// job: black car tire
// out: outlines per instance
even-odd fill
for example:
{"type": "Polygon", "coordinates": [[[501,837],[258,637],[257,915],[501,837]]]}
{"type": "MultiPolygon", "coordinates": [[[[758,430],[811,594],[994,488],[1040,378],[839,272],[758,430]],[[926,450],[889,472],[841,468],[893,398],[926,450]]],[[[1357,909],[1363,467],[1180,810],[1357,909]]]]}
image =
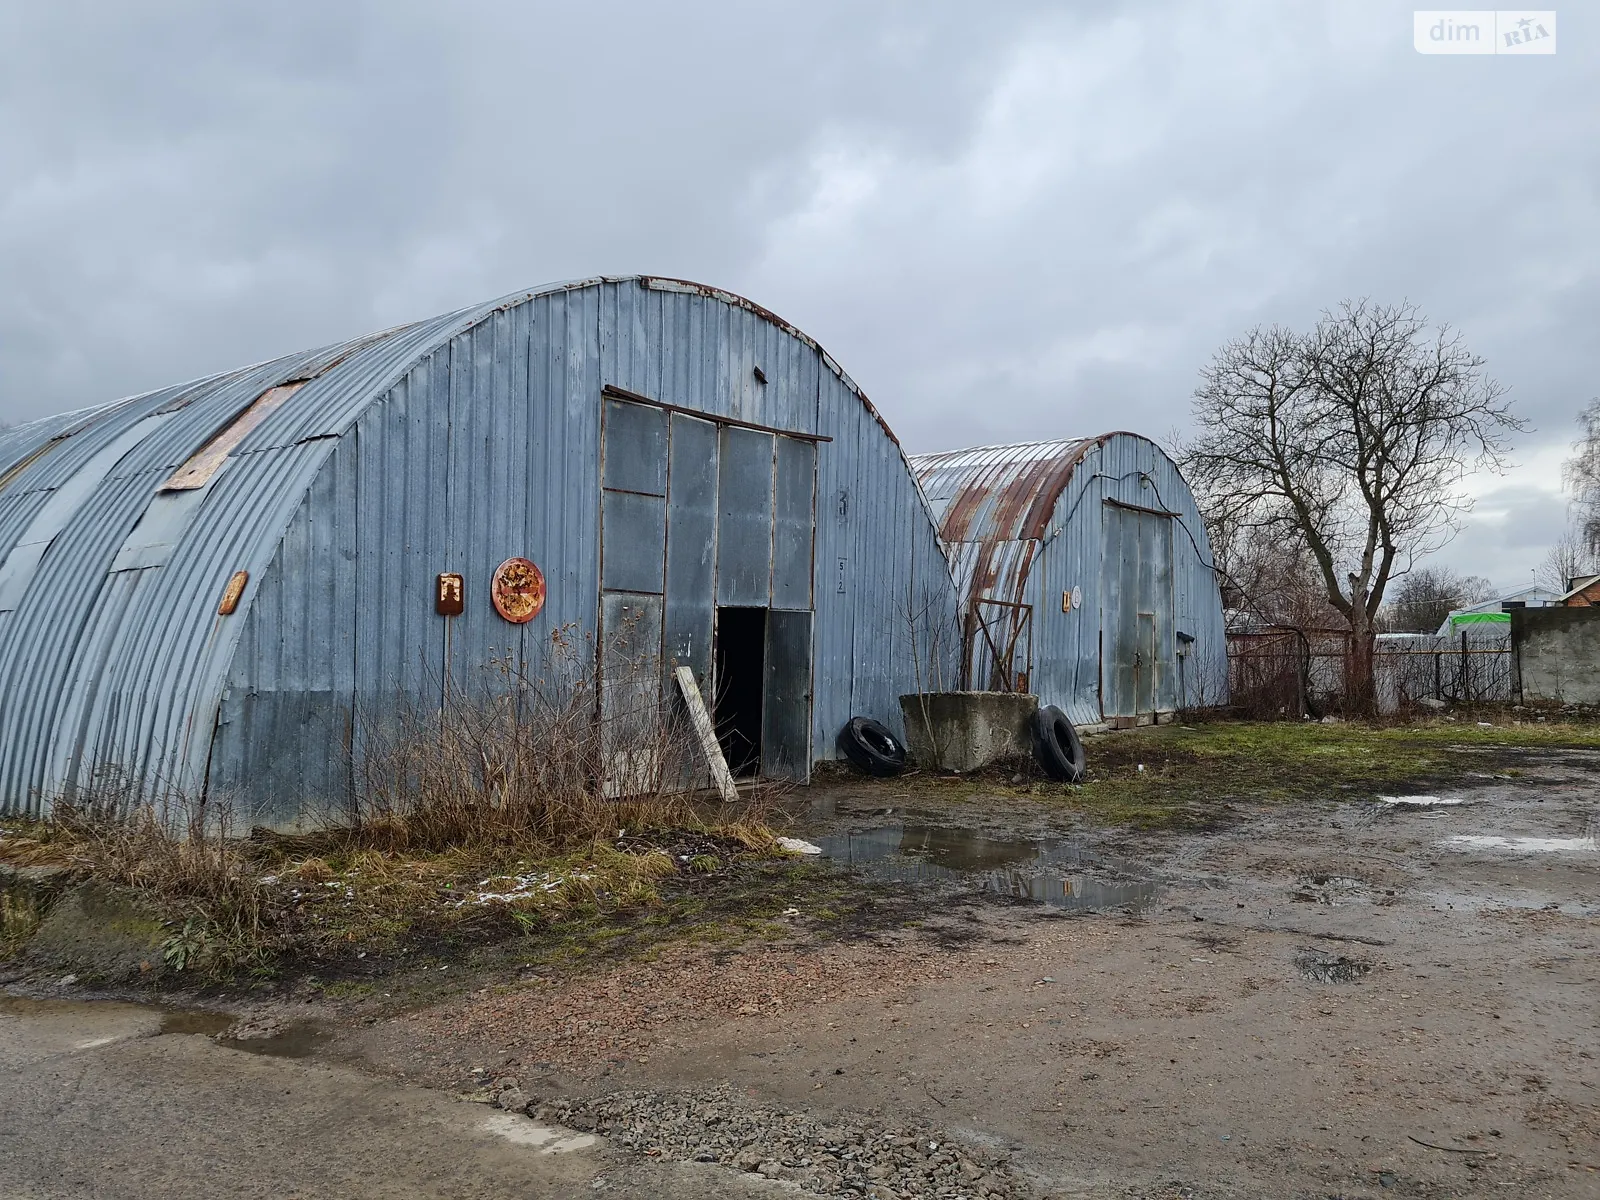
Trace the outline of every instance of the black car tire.
{"type": "Polygon", "coordinates": [[[1061,709],[1053,705],[1040,708],[1033,717],[1034,751],[1035,759],[1046,775],[1055,782],[1081,783],[1086,770],[1086,759],[1081,740],[1074,726],[1061,709]]]}
{"type": "Polygon", "coordinates": [[[840,731],[835,742],[847,760],[860,770],[872,776],[885,777],[896,775],[905,768],[907,756],[905,748],[884,724],[870,718],[854,717],[840,731]]]}

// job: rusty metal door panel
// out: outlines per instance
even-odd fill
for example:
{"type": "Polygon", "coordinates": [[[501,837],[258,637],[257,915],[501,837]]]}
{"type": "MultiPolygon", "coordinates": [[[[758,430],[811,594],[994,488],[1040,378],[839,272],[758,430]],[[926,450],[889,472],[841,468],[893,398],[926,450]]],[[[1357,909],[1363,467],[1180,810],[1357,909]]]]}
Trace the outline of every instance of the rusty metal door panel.
{"type": "Polygon", "coordinates": [[[710,677],[715,606],[716,521],[718,430],[713,423],[674,413],[670,422],[670,466],[668,480],[664,670],[670,672],[675,665],[689,665],[703,687],[710,677]]]}
{"type": "Polygon", "coordinates": [[[802,610],[812,608],[812,561],[814,537],[814,492],[817,448],[813,443],[779,436],[776,440],[772,584],[772,608],[802,610]]]}
{"type": "Polygon", "coordinates": [[[662,701],[661,662],[663,602],[662,596],[607,592],[602,594],[600,707],[603,790],[610,795],[624,795],[647,789],[653,784],[661,746],[658,735],[662,701]]]}
{"type": "Polygon", "coordinates": [[[723,426],[720,431],[716,601],[718,605],[766,607],[770,603],[773,497],[773,435],[731,426],[723,426]]]}
{"type": "Polygon", "coordinates": [[[1175,674],[1173,647],[1172,521],[1168,515],[1106,502],[1103,508],[1102,615],[1103,631],[1103,712],[1106,717],[1131,717],[1172,707],[1171,693],[1175,674]]]}
{"type": "Polygon", "coordinates": [[[667,457],[667,424],[665,411],[651,406],[607,399],[605,405],[603,484],[604,488],[661,496],[666,495],[667,457]]]}
{"type": "Polygon", "coordinates": [[[1103,540],[1101,601],[1102,647],[1102,709],[1104,717],[1132,716],[1136,713],[1135,676],[1135,659],[1137,651],[1137,579],[1139,558],[1137,514],[1118,506],[1107,504],[1102,506],[1104,536],[1103,540]]]}
{"type": "Polygon", "coordinates": [[[663,591],[666,503],[664,497],[639,495],[631,492],[607,491],[602,494],[602,587],[606,590],[658,593],[663,591]]]}
{"type": "Polygon", "coordinates": [[[770,610],[766,628],[766,670],[762,718],[761,775],[804,782],[809,778],[810,751],[812,654],[811,649],[812,614],[806,611],[770,610]]]}
{"type": "Polygon", "coordinates": [[[1134,658],[1135,692],[1135,714],[1155,712],[1156,690],[1155,683],[1157,670],[1156,653],[1156,615],[1148,612],[1139,612],[1136,619],[1137,631],[1134,658]]]}

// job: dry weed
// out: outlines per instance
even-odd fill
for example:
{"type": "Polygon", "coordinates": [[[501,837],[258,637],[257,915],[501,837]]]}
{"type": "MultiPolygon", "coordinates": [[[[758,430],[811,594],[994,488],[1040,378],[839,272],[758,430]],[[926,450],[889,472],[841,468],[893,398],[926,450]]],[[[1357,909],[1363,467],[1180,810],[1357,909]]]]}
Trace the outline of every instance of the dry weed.
{"type": "Polygon", "coordinates": [[[719,844],[742,847],[726,857],[769,851],[775,842],[764,821],[773,796],[758,791],[749,803],[710,812],[696,805],[699,747],[675,695],[663,692],[658,662],[611,657],[602,679],[593,662],[593,642],[565,629],[555,634],[537,671],[506,662],[492,664],[473,689],[457,690],[439,710],[390,713],[383,721],[361,721],[361,766],[355,798],[327,806],[346,823],[308,834],[233,836],[230,806],[165,789],[153,796],[125,785],[116,772],[99,772],[93,785],[54,802],[50,820],[5,841],[6,856],[68,862],[88,874],[154,895],[171,912],[168,966],[227,969],[267,959],[285,946],[312,950],[403,929],[423,914],[437,919],[503,900],[524,922],[576,908],[642,906],[660,901],[659,882],[681,871],[706,873],[705,856],[680,864],[653,843],[675,830],[714,835],[719,844]]]}

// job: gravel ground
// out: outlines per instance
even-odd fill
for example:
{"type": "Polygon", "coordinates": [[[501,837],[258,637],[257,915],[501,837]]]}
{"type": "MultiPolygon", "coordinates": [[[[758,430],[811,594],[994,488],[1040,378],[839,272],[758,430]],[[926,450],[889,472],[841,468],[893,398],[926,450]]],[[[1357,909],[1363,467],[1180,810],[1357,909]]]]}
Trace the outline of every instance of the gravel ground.
{"type": "Polygon", "coordinates": [[[475,1097],[536,1119],[602,1135],[614,1144],[659,1160],[721,1164],[793,1184],[805,1193],[821,1196],[897,1200],[907,1197],[935,1197],[953,1200],[1024,1200],[1036,1194],[1030,1186],[1011,1172],[1008,1149],[957,1143],[942,1131],[926,1123],[893,1124],[869,1116],[826,1119],[754,1104],[728,1086],[685,1092],[620,1092],[588,1099],[556,1098],[543,1103],[524,1094],[516,1077],[500,1077],[475,1097]]]}
{"type": "MultiPolygon", "coordinates": [[[[928,928],[808,951],[801,921],[783,945],[663,953],[658,959],[502,984],[371,1028],[350,1045],[381,1067],[457,1089],[514,1074],[546,1105],[567,1097],[566,1121],[609,1119],[647,1153],[616,1157],[619,1182],[629,1169],[696,1170],[731,1187],[777,1191],[802,1186],[783,1171],[822,1176],[825,1128],[860,1129],[867,1180],[904,1198],[930,1185],[915,1163],[877,1158],[880,1138],[954,1135],[973,1168],[1051,1195],[1086,1200],[1187,1196],[1213,1200],[1299,1200],[1530,1196],[1594,1200],[1600,1172],[1596,951],[1600,906],[1593,849],[1514,852],[1515,839],[1577,839],[1593,827],[1595,767],[1525,754],[1515,777],[1455,791],[1456,806],[1380,805],[1367,798],[1236,808],[1228,825],[1198,832],[1086,837],[1088,849],[1145,864],[1162,889],[1141,911],[1064,916],[1048,906],[963,903],[958,892],[905,885],[923,922],[957,921],[945,937],[928,928]],[[746,1123],[705,1121],[677,1108],[720,1095],[735,1097],[746,1123]],[[756,1172],[722,1162],[749,1135],[756,1172]],[[967,1145],[1009,1154],[1003,1165],[967,1155],[967,1145]],[[703,1145],[719,1165],[693,1163],[703,1145]],[[719,1123],[741,1130],[723,1145],[719,1123]]],[[[945,825],[989,853],[1019,833],[1008,812],[955,801],[906,825],[945,825]]],[[[899,815],[839,808],[801,834],[894,822],[899,815]]],[[[958,1175],[933,1176],[932,1191],[965,1183],[958,1175]]]]}
{"type": "Polygon", "coordinates": [[[531,973],[512,987],[482,991],[462,1003],[406,1017],[424,1050],[484,1040],[527,1063],[554,1064],[583,1076],[622,1060],[646,1061],[655,1049],[674,1046],[678,1035],[715,1023],[779,1015],[801,1006],[832,1001],[898,997],[922,983],[949,978],[963,968],[967,954],[941,953],[920,940],[861,943],[818,947],[762,947],[730,953],[691,947],[672,947],[651,962],[635,962],[576,978],[555,979],[531,973]]]}

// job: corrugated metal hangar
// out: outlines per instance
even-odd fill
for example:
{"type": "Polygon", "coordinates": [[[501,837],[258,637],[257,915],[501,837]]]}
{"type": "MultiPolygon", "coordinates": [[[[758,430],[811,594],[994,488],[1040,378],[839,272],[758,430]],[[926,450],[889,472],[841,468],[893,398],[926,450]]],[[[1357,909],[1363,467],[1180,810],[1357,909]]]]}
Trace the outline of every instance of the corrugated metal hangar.
{"type": "Polygon", "coordinates": [[[802,780],[852,714],[870,713],[899,729],[897,696],[917,686],[910,623],[953,624],[957,597],[928,510],[898,443],[861,391],[814,341],[750,301],[705,286],[646,276],[560,284],[343,344],[0,433],[0,804],[31,812],[108,767],[136,787],[223,792],[249,804],[253,821],[291,826],[319,807],[337,808],[353,784],[357,716],[416,701],[495,658],[535,662],[552,629],[653,631],[664,658],[693,666],[708,694],[717,639],[739,638],[724,673],[753,675],[762,772],[802,780]],[[525,621],[534,575],[509,560],[527,560],[543,574],[546,602],[525,621]],[[460,615],[440,615],[456,597],[435,594],[460,576],[460,615]]]}
{"type": "Polygon", "coordinates": [[[442,691],[496,660],[533,664],[557,629],[593,634],[602,677],[609,650],[689,666],[748,748],[747,770],[803,781],[851,716],[872,716],[900,735],[900,694],[958,686],[1035,692],[1082,724],[1143,717],[1193,701],[1224,652],[1220,603],[1195,505],[1170,459],[1133,434],[925,456],[912,464],[863,393],[815,341],[755,304],[725,291],[673,279],[630,275],[554,285],[341,344],[0,432],[0,811],[36,812],[109,771],[130,791],[227,795],[259,823],[290,827],[345,804],[358,779],[362,721],[370,714],[442,703],[442,691]]]}
{"type": "Polygon", "coordinates": [[[1079,726],[1147,724],[1179,708],[1220,705],[1227,697],[1226,645],[1219,589],[1204,525],[1187,484],[1170,458],[1154,443],[1133,433],[1115,432],[1091,438],[990,447],[913,457],[912,462],[936,514],[962,596],[961,678],[973,690],[1037,692],[1041,704],[1057,705],[1079,726]]]}

